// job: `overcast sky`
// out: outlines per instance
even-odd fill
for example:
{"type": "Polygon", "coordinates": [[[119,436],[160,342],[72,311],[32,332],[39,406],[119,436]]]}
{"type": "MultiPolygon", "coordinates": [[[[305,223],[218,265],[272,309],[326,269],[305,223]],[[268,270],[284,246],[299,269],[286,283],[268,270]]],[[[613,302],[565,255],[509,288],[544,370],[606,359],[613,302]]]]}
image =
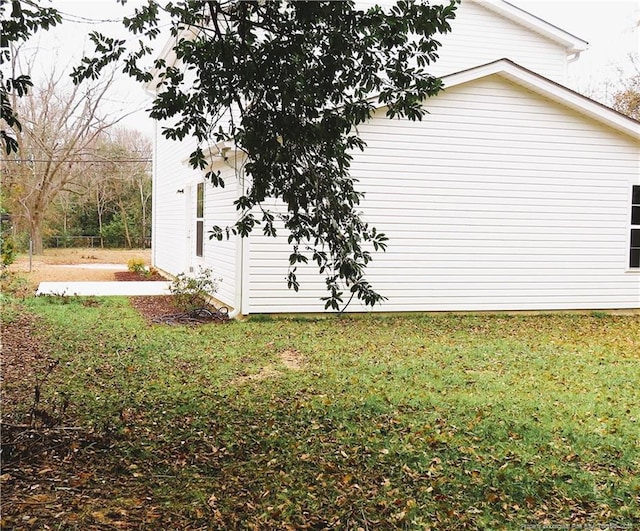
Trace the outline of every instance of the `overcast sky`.
{"type": "Polygon", "coordinates": [[[588,93],[616,80],[619,76],[618,69],[622,68],[628,76],[634,71],[627,55],[631,53],[639,54],[640,50],[640,34],[638,26],[640,18],[640,0],[555,0],[510,0],[511,3],[590,43],[588,50],[582,53],[578,61],[570,65],[570,80],[571,88],[588,93]]]}
{"type": "MultiPolygon", "coordinates": [[[[640,35],[638,24],[640,17],[640,0],[510,0],[511,3],[589,42],[589,49],[581,55],[580,60],[570,65],[569,87],[597,98],[602,98],[620,76],[618,70],[623,69],[628,76],[633,72],[628,56],[640,52],[640,35]]],[[[51,4],[63,13],[66,22],[60,27],[43,34],[40,45],[48,50],[44,64],[50,68],[52,63],[62,66],[78,61],[84,48],[90,50],[90,44],[86,36],[90,31],[97,30],[109,35],[124,34],[120,21],[123,15],[131,12],[132,6],[139,2],[130,0],[124,8],[114,0],[86,0],[82,1],[52,0],[51,4]]],[[[152,121],[147,118],[143,110],[148,104],[148,97],[136,82],[123,80],[110,99],[115,113],[120,113],[126,109],[130,112],[135,109],[141,109],[123,122],[127,127],[136,128],[151,136],[153,129],[152,121]]]]}

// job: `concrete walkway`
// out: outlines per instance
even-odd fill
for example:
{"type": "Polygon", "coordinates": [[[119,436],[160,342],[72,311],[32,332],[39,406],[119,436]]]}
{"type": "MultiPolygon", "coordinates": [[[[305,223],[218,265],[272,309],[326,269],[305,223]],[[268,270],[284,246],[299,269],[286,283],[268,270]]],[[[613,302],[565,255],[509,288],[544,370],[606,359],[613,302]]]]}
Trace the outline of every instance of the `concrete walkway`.
{"type": "MultiPolygon", "coordinates": [[[[167,281],[46,281],[39,284],[36,295],[94,296],[140,296],[169,295],[171,282],[167,281]]],[[[119,271],[128,271],[128,266],[123,264],[90,263],[86,264],[56,264],[48,267],[92,269],[119,271]]]]}
{"type": "Polygon", "coordinates": [[[169,295],[171,282],[167,281],[103,281],[99,282],[95,281],[70,281],[68,282],[41,282],[36,292],[36,295],[95,296],[138,296],[161,295],[169,295]]]}
{"type": "Polygon", "coordinates": [[[73,268],[82,269],[103,270],[124,271],[128,271],[128,266],[123,264],[99,264],[90,263],[88,264],[52,264],[47,267],[62,268],[73,268]]]}

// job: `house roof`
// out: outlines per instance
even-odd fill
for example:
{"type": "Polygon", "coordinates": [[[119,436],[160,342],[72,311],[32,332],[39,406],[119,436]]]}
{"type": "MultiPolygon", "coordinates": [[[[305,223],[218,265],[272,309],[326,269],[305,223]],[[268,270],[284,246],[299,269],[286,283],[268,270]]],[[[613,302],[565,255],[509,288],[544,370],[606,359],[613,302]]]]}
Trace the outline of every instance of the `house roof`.
{"type": "Polygon", "coordinates": [[[530,29],[558,43],[564,47],[568,54],[575,54],[586,50],[588,46],[588,42],[510,3],[504,0],[467,0],[482,6],[498,14],[530,29]]]}
{"type": "Polygon", "coordinates": [[[508,59],[504,58],[499,60],[442,77],[445,90],[469,82],[492,75],[497,75],[544,97],[557,102],[583,115],[587,116],[635,139],[640,141],[640,122],[633,119],[551,80],[519,65],[508,59]]]}
{"type": "MultiPolygon", "coordinates": [[[[534,15],[503,0],[463,0],[475,3],[540,34],[563,46],[568,54],[578,54],[588,48],[588,42],[534,15]]],[[[176,56],[173,48],[178,40],[185,38],[193,38],[199,31],[192,28],[185,28],[175,37],[169,38],[162,49],[158,57],[164,59],[168,65],[174,65],[176,61],[176,56]]],[[[148,93],[153,94],[158,83],[157,74],[157,68],[152,68],[153,79],[144,86],[148,93]]]]}

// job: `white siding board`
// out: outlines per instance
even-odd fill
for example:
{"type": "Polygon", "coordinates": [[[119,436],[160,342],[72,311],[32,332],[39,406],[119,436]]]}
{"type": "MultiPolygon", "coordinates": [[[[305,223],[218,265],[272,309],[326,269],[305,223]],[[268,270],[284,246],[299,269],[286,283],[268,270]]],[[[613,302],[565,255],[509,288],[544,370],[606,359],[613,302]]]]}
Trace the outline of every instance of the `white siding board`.
{"type": "MultiPolygon", "coordinates": [[[[449,283],[451,275],[455,274],[458,280],[462,282],[473,282],[489,280],[493,281],[506,282],[529,280],[533,279],[537,281],[544,280],[547,275],[547,271],[539,267],[517,268],[506,275],[490,267],[474,267],[471,273],[468,268],[461,268],[459,264],[454,267],[429,267],[429,280],[435,284],[440,283],[449,283]]],[[[564,272],[559,272],[549,284],[563,284],[567,282],[590,282],[597,277],[604,279],[608,277],[607,273],[597,268],[582,269],[577,272],[571,264],[564,272]]],[[[263,273],[276,277],[282,274],[282,268],[280,262],[263,265],[263,273]]],[[[399,283],[411,281],[392,273],[381,272],[378,277],[384,279],[389,278],[394,279],[399,283]]],[[[397,270],[413,268],[413,264],[400,262],[396,266],[397,270]]]]}
{"type": "Polygon", "coordinates": [[[223,228],[234,224],[237,218],[237,214],[233,203],[238,196],[238,183],[235,169],[221,161],[212,166],[216,170],[220,170],[225,183],[224,188],[213,187],[209,182],[205,182],[205,231],[203,259],[204,266],[212,269],[214,276],[221,279],[216,298],[220,301],[232,307],[238,304],[236,297],[237,282],[241,282],[241,273],[237,258],[237,248],[240,239],[233,235],[220,241],[213,239],[209,239],[209,233],[214,224],[223,228]]]}
{"type": "Polygon", "coordinates": [[[523,66],[558,82],[566,81],[566,52],[563,47],[547,38],[511,20],[505,18],[475,3],[463,1],[457,11],[456,17],[451,24],[453,32],[436,37],[442,44],[438,60],[432,67],[432,73],[439,76],[467,69],[474,66],[491,62],[506,57],[523,66]]]}
{"type": "Polygon", "coordinates": [[[154,182],[154,212],[155,224],[152,239],[154,266],[173,275],[185,271],[188,266],[189,256],[190,229],[188,217],[188,202],[191,201],[188,185],[195,175],[183,162],[188,155],[190,146],[189,142],[177,142],[168,140],[161,136],[160,132],[164,124],[160,122],[156,128],[156,178],[154,182]],[[182,194],[177,193],[178,190],[185,190],[182,194]]]}
{"type": "MultiPolygon", "coordinates": [[[[387,253],[375,253],[366,277],[388,300],[375,311],[532,310],[536,309],[629,308],[640,307],[640,275],[626,273],[630,183],[638,183],[638,144],[616,132],[495,75],[452,89],[425,102],[431,113],[421,122],[387,119],[382,112],[369,123],[359,127],[359,134],[369,143],[365,153],[355,153],[351,171],[366,195],[361,206],[368,221],[390,237],[387,253]],[[475,105],[464,107],[471,98],[475,105]]],[[[313,265],[299,267],[300,293],[287,292],[285,279],[289,250],[286,241],[251,237],[251,312],[320,311],[323,305],[316,298],[325,295],[324,280],[316,274],[313,265]]],[[[370,311],[352,302],[351,311],[370,311]]]]}
{"type": "MultiPolygon", "coordinates": [[[[595,138],[574,138],[572,142],[566,134],[547,137],[538,143],[539,150],[545,151],[556,148],[559,143],[577,150],[585,150],[579,156],[594,159],[608,159],[614,163],[618,160],[612,160],[611,154],[619,155],[624,160],[632,160],[634,155],[622,146],[614,146],[609,150],[602,146],[592,144],[595,138]]],[[[482,152],[499,151],[495,144],[495,140],[502,137],[498,136],[482,138],[473,135],[473,131],[468,130],[456,135],[453,130],[451,136],[445,136],[430,139],[430,147],[437,146],[439,153],[482,152]],[[453,142],[461,142],[472,138],[473,142],[466,142],[463,146],[453,142]]],[[[366,146],[375,149],[380,149],[399,142],[399,133],[395,135],[371,132],[366,146]]],[[[510,147],[526,150],[532,141],[536,139],[536,134],[523,134],[522,128],[518,128],[519,137],[515,140],[512,135],[504,135],[504,140],[508,142],[510,147]]],[[[424,149],[424,144],[414,135],[407,135],[402,137],[402,143],[409,149],[420,151],[424,149]]]]}

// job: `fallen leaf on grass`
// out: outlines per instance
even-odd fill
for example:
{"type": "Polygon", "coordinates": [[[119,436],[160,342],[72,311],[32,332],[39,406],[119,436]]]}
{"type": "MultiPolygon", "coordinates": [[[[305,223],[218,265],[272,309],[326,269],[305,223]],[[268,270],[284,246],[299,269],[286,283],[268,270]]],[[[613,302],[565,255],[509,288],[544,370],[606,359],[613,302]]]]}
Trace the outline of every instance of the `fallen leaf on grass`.
{"type": "Polygon", "coordinates": [[[107,519],[106,515],[101,511],[93,511],[91,514],[92,517],[101,523],[106,523],[107,519]]]}
{"type": "Polygon", "coordinates": [[[209,498],[207,502],[207,505],[212,508],[215,508],[217,504],[217,498],[213,493],[209,498]]]}

